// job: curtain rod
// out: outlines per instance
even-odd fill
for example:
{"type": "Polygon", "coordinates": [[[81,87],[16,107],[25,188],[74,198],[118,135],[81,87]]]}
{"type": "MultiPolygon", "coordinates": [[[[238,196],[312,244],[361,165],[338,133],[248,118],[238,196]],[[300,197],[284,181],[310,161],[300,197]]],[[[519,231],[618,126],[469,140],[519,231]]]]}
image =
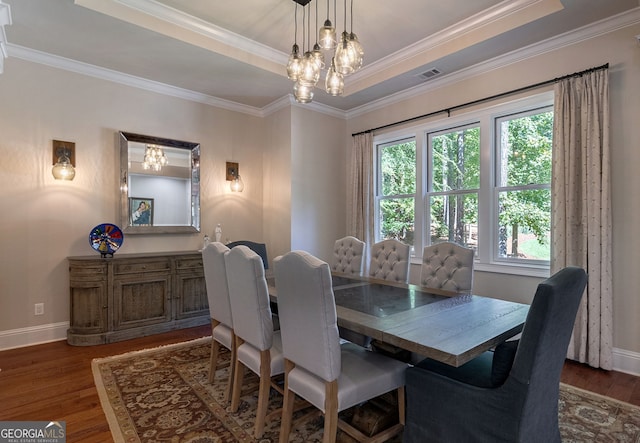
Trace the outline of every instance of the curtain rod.
{"type": "Polygon", "coordinates": [[[466,107],[493,100],[544,86],[569,78],[575,77],[579,77],[592,72],[609,68],[609,63],[606,64],[559,77],[534,84],[498,94],[451,107],[446,108],[396,122],[352,134],[352,137],[363,134],[418,120],[446,112],[450,116],[451,111],[457,110],[466,107]]]}

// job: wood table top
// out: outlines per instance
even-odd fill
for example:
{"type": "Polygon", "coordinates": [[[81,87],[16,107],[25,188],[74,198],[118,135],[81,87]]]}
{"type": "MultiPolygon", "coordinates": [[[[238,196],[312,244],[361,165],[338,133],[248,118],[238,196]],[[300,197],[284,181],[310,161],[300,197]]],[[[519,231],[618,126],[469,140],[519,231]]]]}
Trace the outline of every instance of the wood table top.
{"type": "MultiPolygon", "coordinates": [[[[370,337],[381,342],[394,346],[455,366],[460,366],[521,331],[529,309],[529,305],[475,295],[464,294],[372,279],[333,274],[333,287],[339,326],[370,337]]],[[[278,300],[274,280],[270,277],[268,284],[272,300],[278,300]]]]}

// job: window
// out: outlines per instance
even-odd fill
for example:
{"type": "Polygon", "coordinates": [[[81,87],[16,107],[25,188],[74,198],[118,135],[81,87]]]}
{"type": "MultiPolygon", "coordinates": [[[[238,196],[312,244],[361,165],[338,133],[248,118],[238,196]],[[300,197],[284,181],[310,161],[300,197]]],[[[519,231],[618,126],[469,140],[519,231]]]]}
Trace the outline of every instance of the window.
{"type": "Polygon", "coordinates": [[[497,201],[495,207],[497,211],[497,259],[535,260],[550,261],[550,232],[551,198],[550,193],[553,125],[553,111],[550,107],[496,119],[496,184],[495,189],[497,201]]]}
{"type": "Polygon", "coordinates": [[[429,244],[449,241],[475,248],[477,247],[478,193],[480,185],[480,127],[475,125],[467,127],[433,133],[428,135],[429,159],[428,175],[429,179],[426,195],[429,225],[429,244]]]}
{"type": "Polygon", "coordinates": [[[551,176],[551,162],[553,127],[552,93],[545,93],[530,98],[428,123],[420,126],[375,138],[376,159],[375,240],[395,238],[412,245],[416,256],[420,256],[424,246],[445,241],[453,241],[476,250],[476,269],[543,276],[548,272],[550,258],[551,176]]]}
{"type": "Polygon", "coordinates": [[[378,216],[376,222],[376,241],[387,239],[397,239],[413,246],[415,229],[416,170],[416,147],[415,138],[378,146],[377,163],[378,167],[376,209],[378,216]]]}

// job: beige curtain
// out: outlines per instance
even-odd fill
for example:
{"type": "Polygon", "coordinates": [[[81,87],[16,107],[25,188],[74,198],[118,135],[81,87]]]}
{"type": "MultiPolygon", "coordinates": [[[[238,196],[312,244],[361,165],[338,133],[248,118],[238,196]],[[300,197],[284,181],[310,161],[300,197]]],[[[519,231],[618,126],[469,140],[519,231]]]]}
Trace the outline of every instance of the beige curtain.
{"type": "Polygon", "coordinates": [[[608,69],[594,71],[580,77],[568,78],[557,83],[555,87],[553,162],[552,173],[552,273],[568,265],[575,265],[584,268],[589,276],[588,284],[579,309],[567,357],[603,369],[612,369],[612,289],[611,262],[611,227],[609,145],[609,100],[608,69]]]}
{"type": "Polygon", "coordinates": [[[368,251],[373,243],[374,235],[373,223],[374,217],[374,204],[373,197],[374,193],[373,166],[373,135],[369,133],[354,135],[351,151],[347,181],[347,234],[352,235],[366,242],[368,251]]]}

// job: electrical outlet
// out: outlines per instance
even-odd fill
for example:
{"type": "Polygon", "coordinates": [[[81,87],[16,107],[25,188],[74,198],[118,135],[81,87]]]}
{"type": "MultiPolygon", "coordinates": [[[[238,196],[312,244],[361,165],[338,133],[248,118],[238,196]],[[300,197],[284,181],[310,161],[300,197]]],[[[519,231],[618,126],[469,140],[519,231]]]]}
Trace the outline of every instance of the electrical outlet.
{"type": "Polygon", "coordinates": [[[35,315],[43,315],[44,313],[44,303],[36,303],[35,306],[35,315]]]}

